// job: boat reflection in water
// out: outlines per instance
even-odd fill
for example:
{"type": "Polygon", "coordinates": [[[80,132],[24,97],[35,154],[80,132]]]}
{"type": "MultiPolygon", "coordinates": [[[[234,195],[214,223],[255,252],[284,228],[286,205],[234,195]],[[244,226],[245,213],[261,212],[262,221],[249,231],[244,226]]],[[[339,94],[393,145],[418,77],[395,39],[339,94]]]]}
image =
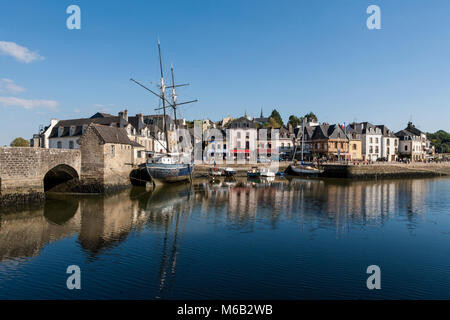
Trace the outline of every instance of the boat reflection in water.
{"type": "MultiPolygon", "coordinates": [[[[417,241],[417,237],[407,238],[425,223],[428,210],[436,210],[433,219],[438,219],[438,213],[449,208],[447,203],[432,204],[440,199],[436,192],[449,192],[449,180],[435,179],[368,181],[327,181],[316,179],[270,179],[194,180],[192,184],[168,185],[147,193],[145,188],[136,188],[108,196],[51,196],[43,206],[15,212],[0,213],[0,298],[180,298],[273,298],[273,287],[281,294],[277,298],[328,297],[360,297],[362,293],[350,285],[348,289],[329,288],[329,284],[316,279],[325,278],[335,271],[325,266],[334,263],[346,268],[359,270],[361,260],[366,263],[363,244],[368,244],[375,259],[381,259],[386,252],[384,247],[417,241]],[[81,292],[75,296],[65,288],[66,274],[59,272],[72,264],[79,265],[86,279],[81,292]],[[371,240],[376,238],[380,249],[374,249],[371,240]],[[121,284],[119,291],[111,278],[121,284]],[[333,262],[323,264],[325,258],[333,262]],[[323,288],[330,289],[325,294],[323,288]]],[[[425,224],[435,235],[444,237],[445,233],[441,226],[425,224]]],[[[427,256],[438,266],[450,262],[444,259],[437,261],[427,256]]],[[[399,298],[409,294],[400,289],[393,297],[399,298]]],[[[407,254],[402,250],[392,253],[398,259],[407,254]]],[[[412,279],[398,276],[405,283],[412,279]]]]}

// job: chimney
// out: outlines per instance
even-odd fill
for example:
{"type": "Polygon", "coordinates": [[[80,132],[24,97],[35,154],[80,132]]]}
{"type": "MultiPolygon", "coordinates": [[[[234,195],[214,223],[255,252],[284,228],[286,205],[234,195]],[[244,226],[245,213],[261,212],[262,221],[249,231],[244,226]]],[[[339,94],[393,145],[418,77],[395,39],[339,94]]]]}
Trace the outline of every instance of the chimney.
{"type": "Polygon", "coordinates": [[[138,119],[138,128],[139,126],[138,130],[139,129],[143,128],[145,124],[144,122],[144,118],[142,113],[138,113],[136,116],[138,119]]]}
{"type": "Polygon", "coordinates": [[[120,128],[123,128],[127,125],[128,121],[128,110],[124,110],[119,112],[119,120],[120,128]]]}

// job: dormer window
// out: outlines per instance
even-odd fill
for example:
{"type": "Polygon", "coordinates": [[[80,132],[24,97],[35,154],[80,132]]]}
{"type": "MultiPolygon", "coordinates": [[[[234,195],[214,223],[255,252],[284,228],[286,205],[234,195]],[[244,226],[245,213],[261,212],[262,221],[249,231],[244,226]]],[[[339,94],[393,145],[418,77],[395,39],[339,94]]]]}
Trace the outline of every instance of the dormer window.
{"type": "Polygon", "coordinates": [[[69,135],[72,136],[75,134],[76,128],[75,126],[71,126],[70,129],[69,135]]]}
{"type": "Polygon", "coordinates": [[[87,127],[87,125],[83,125],[82,128],[82,133],[83,135],[87,127]]]}
{"type": "Polygon", "coordinates": [[[64,127],[60,126],[59,128],[58,126],[58,137],[61,137],[63,132],[64,127]]]}

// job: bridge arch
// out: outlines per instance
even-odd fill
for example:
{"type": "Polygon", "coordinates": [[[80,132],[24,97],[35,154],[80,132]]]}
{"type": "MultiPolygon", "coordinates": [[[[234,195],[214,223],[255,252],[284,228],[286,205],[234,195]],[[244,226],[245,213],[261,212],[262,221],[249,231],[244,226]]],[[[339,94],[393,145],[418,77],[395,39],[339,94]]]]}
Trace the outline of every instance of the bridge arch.
{"type": "Polygon", "coordinates": [[[59,164],[47,171],[43,178],[44,190],[46,192],[58,185],[64,183],[73,179],[79,179],[79,176],[77,170],[70,166],[66,164],[59,164]]]}

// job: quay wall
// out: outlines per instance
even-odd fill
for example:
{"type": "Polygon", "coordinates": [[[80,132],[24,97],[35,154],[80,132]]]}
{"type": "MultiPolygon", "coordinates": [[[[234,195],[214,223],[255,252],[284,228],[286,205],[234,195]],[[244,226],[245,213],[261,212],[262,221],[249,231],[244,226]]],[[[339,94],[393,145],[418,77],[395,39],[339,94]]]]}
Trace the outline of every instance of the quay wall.
{"type": "Polygon", "coordinates": [[[391,164],[381,164],[359,165],[333,164],[327,164],[323,165],[324,172],[322,176],[324,177],[337,178],[371,179],[386,178],[408,178],[431,177],[450,175],[450,163],[418,163],[410,164],[395,163],[391,164]]]}

